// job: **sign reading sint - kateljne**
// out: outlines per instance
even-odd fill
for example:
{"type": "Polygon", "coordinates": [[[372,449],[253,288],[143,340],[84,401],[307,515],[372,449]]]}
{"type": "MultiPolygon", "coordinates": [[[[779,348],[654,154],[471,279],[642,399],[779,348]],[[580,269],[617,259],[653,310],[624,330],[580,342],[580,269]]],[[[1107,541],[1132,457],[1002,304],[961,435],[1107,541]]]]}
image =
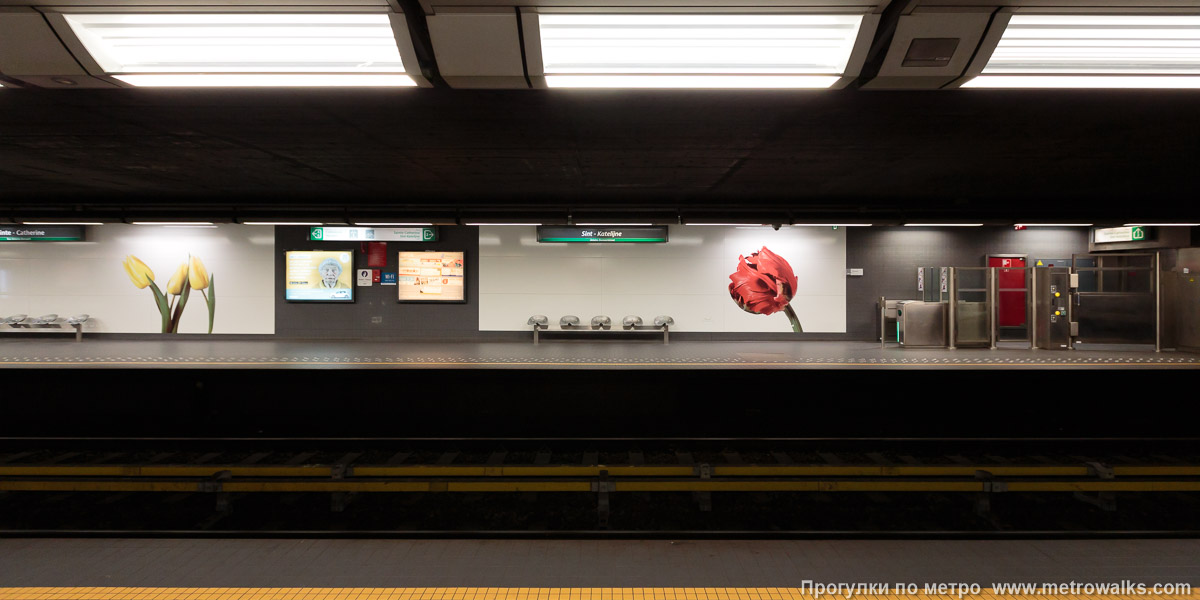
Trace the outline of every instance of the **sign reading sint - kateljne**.
{"type": "Polygon", "coordinates": [[[537,230],[538,242],[547,243],[565,242],[586,243],[664,243],[668,241],[668,228],[664,226],[589,226],[585,227],[573,226],[539,226],[537,230]]]}

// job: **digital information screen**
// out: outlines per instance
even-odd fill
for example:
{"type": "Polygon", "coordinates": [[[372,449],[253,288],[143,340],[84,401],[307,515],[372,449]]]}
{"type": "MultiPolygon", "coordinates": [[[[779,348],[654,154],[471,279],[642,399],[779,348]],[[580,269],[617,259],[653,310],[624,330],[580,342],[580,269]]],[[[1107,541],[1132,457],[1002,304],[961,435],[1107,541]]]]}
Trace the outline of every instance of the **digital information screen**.
{"type": "Polygon", "coordinates": [[[353,251],[349,250],[339,251],[290,251],[286,253],[286,264],[285,299],[289,301],[334,302],[354,302],[354,280],[353,251]]]}
{"type": "Polygon", "coordinates": [[[465,264],[463,252],[400,252],[398,267],[398,299],[402,302],[465,302],[465,264]]]}

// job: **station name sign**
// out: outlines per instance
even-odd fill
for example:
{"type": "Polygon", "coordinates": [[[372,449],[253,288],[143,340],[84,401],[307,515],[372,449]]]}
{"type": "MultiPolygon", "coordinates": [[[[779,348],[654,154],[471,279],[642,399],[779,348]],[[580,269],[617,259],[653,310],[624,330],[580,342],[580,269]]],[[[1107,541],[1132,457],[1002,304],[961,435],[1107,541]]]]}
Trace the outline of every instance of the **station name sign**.
{"type": "Polygon", "coordinates": [[[82,241],[84,237],[84,227],[73,225],[38,226],[20,225],[0,225],[0,241],[82,241]]]}
{"type": "Polygon", "coordinates": [[[664,226],[613,227],[597,226],[582,227],[572,226],[539,226],[537,230],[538,242],[547,243],[662,243],[668,242],[668,228],[664,226]]]}
{"type": "Polygon", "coordinates": [[[357,241],[434,242],[438,240],[438,232],[436,227],[310,227],[310,241],[357,241]]]}
{"type": "Polygon", "coordinates": [[[1138,226],[1125,226],[1127,227],[1097,228],[1093,230],[1093,239],[1094,243],[1111,243],[1141,241],[1149,239],[1147,227],[1138,226]]]}

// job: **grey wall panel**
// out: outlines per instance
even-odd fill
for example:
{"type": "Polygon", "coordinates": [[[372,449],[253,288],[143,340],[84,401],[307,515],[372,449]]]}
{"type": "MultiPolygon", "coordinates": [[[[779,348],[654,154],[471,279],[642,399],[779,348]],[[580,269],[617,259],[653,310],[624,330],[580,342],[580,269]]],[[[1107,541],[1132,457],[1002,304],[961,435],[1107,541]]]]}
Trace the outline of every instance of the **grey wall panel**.
{"type": "Polygon", "coordinates": [[[987,254],[1026,254],[1031,258],[1061,258],[1088,251],[1088,229],[1032,228],[1018,231],[1007,227],[936,229],[893,227],[868,227],[864,228],[849,228],[847,240],[847,268],[864,268],[864,276],[847,278],[847,337],[851,339],[873,340],[878,338],[877,301],[879,296],[900,299],[918,299],[916,287],[916,268],[923,266],[984,266],[987,254]]]}
{"type": "MultiPolygon", "coordinates": [[[[821,339],[873,340],[877,337],[876,300],[880,295],[897,298],[916,298],[915,273],[918,266],[983,266],[986,254],[1025,253],[1031,258],[1048,257],[1059,258],[1088,251],[1087,229],[1050,229],[1034,228],[1018,231],[1007,228],[967,228],[944,230],[896,227],[847,228],[846,268],[864,268],[864,277],[846,277],[846,334],[820,334],[821,339]]],[[[307,305],[284,302],[282,273],[285,251],[319,248],[323,245],[307,242],[307,227],[277,227],[276,232],[276,334],[282,337],[434,339],[439,338],[472,340],[499,339],[498,332],[478,332],[479,253],[477,227],[441,227],[441,241],[426,245],[388,244],[389,269],[395,269],[396,254],[401,248],[467,251],[468,279],[468,303],[447,305],[396,304],[396,289],[391,286],[357,288],[358,299],[354,305],[317,304],[307,305]],[[382,323],[371,322],[376,315],[382,317],[382,323]]],[[[793,339],[790,334],[739,334],[740,339],[793,339]]],[[[696,334],[687,339],[721,339],[722,334],[696,334]]],[[[365,264],[365,257],[356,249],[356,264],[365,264]]]]}
{"type": "Polygon", "coordinates": [[[476,339],[478,335],[478,235],[477,227],[445,226],[439,228],[439,241],[432,243],[412,243],[388,242],[388,265],[381,270],[396,272],[399,251],[464,251],[466,255],[467,279],[467,302],[455,304],[418,304],[397,302],[397,287],[375,285],[355,288],[356,302],[352,304],[304,304],[284,301],[284,283],[285,253],[290,250],[354,248],[356,268],[366,268],[366,256],[356,242],[334,243],[308,242],[308,227],[281,227],[276,227],[275,286],[275,331],[278,336],[292,338],[366,339],[375,338],[408,339],[476,339]]]}

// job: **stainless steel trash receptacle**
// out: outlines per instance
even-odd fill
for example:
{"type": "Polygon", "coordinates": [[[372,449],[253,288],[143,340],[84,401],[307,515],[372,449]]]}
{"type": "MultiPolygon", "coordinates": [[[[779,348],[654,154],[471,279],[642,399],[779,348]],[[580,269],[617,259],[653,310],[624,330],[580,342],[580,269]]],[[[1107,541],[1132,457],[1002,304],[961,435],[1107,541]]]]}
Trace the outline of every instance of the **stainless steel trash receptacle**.
{"type": "Polygon", "coordinates": [[[897,307],[898,339],[901,346],[908,347],[943,347],[947,346],[946,329],[946,303],[940,302],[910,301],[899,302],[897,307]]]}

